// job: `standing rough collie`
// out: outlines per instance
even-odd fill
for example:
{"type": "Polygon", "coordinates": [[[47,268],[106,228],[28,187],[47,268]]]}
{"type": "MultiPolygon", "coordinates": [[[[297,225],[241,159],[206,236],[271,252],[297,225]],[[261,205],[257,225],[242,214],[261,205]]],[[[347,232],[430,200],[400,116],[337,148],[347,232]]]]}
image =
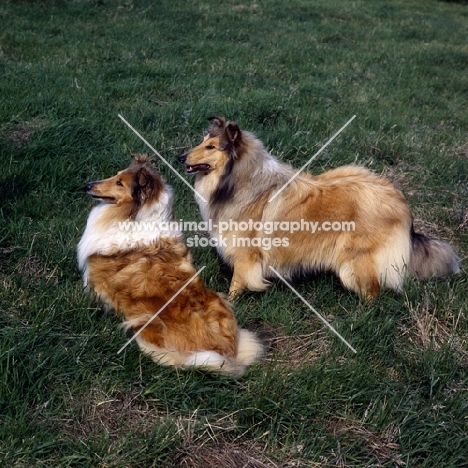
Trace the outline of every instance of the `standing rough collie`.
{"type": "Polygon", "coordinates": [[[219,117],[213,117],[211,128],[200,144],[179,158],[188,173],[196,173],[195,189],[207,202],[196,198],[205,221],[211,220],[212,228],[211,234],[216,240],[219,253],[233,268],[233,276],[229,292],[230,299],[244,289],[264,290],[268,283],[264,278],[274,276],[270,266],[282,274],[289,276],[296,272],[324,269],[334,271],[347,288],[369,298],[377,296],[383,287],[401,291],[405,275],[410,274],[421,278],[442,277],[459,272],[459,260],[452,248],[445,243],[414,232],[411,213],[403,195],[387,180],[357,166],[344,166],[316,176],[301,172],[278,194],[296,173],[290,166],[277,161],[254,135],[219,117]],[[220,226],[229,226],[229,232],[220,232],[220,226]]]}
{"type": "Polygon", "coordinates": [[[254,335],[247,331],[238,329],[232,310],[226,301],[216,293],[206,288],[198,276],[174,298],[173,297],[196,273],[190,254],[180,233],[166,230],[169,222],[173,221],[171,188],[165,185],[158,173],[150,166],[145,155],[134,155],[130,167],[105,180],[88,183],[86,187],[88,194],[102,202],[91,211],[85,231],[78,247],[79,265],[84,274],[85,286],[96,293],[101,300],[125,317],[124,328],[137,332],[169,301],[167,305],[136,338],[140,348],[160,364],[184,367],[196,366],[214,372],[235,376],[241,375],[247,367],[261,356],[262,348],[254,335]]]}

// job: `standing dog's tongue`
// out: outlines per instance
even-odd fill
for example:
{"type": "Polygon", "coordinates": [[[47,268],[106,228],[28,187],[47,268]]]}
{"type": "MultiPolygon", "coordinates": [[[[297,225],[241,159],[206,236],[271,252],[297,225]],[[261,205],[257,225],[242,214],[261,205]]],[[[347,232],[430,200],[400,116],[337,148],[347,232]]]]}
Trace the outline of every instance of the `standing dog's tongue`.
{"type": "Polygon", "coordinates": [[[192,166],[187,165],[186,168],[186,172],[188,173],[205,172],[209,170],[210,169],[210,165],[208,164],[200,164],[196,165],[192,165],[192,166]]]}

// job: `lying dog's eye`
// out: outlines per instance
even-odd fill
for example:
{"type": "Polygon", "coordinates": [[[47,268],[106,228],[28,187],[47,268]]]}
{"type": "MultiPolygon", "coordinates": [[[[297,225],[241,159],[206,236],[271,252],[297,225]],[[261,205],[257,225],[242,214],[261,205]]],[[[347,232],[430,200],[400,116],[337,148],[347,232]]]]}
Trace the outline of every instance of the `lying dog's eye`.
{"type": "Polygon", "coordinates": [[[123,185],[121,181],[117,181],[116,184],[116,185],[120,186],[124,186],[123,185]]]}
{"type": "Polygon", "coordinates": [[[211,150],[215,148],[216,147],[212,145],[208,145],[205,147],[207,150],[211,150]]]}

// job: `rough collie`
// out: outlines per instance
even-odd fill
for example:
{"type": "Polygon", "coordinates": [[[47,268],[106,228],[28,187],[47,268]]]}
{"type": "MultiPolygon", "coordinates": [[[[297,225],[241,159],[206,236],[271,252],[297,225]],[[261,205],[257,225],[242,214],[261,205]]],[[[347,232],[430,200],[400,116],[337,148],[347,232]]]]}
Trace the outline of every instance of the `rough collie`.
{"type": "Polygon", "coordinates": [[[442,277],[459,272],[459,259],[451,247],[447,244],[414,231],[411,213],[403,195],[387,180],[361,167],[349,165],[314,176],[303,172],[291,180],[295,174],[293,168],[276,160],[252,133],[241,130],[237,124],[225,121],[222,117],[212,117],[209,131],[200,144],[179,157],[187,172],[196,174],[195,189],[207,202],[196,196],[204,221],[210,220],[211,234],[218,241],[217,248],[224,260],[234,268],[229,293],[231,299],[245,288],[252,290],[264,290],[268,284],[267,278],[275,275],[269,267],[288,277],[297,272],[313,270],[330,270],[336,273],[345,287],[367,298],[376,297],[383,287],[401,292],[405,275],[413,275],[421,278],[442,277]],[[220,232],[221,226],[230,228],[220,232]]]}
{"type": "Polygon", "coordinates": [[[198,276],[183,289],[184,285],[196,274],[189,251],[180,232],[168,230],[167,226],[173,219],[171,188],[165,184],[160,176],[150,165],[145,155],[134,155],[130,167],[105,180],[87,183],[86,190],[94,198],[101,201],[90,213],[85,231],[78,247],[79,266],[83,272],[85,287],[92,291],[104,302],[124,317],[124,328],[137,332],[169,301],[166,306],[136,338],[139,347],[159,364],[186,367],[194,366],[227,375],[238,376],[262,355],[262,347],[253,333],[238,328],[232,310],[225,299],[213,291],[207,289],[198,276]],[[179,291],[178,296],[170,300],[179,291]]]}

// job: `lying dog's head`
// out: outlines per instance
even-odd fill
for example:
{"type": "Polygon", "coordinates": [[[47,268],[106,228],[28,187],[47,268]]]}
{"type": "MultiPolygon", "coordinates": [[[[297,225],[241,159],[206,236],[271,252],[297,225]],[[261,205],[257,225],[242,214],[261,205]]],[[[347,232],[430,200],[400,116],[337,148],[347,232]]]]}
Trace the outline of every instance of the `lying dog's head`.
{"type": "Polygon", "coordinates": [[[119,206],[128,205],[129,209],[129,215],[132,219],[143,204],[157,201],[164,188],[164,183],[161,177],[153,168],[149,163],[147,155],[143,154],[133,154],[130,166],[126,169],[107,179],[86,183],[86,192],[95,199],[108,203],[116,204],[119,206]]]}
{"type": "Polygon", "coordinates": [[[244,143],[241,130],[237,124],[230,122],[226,122],[224,118],[220,117],[210,117],[211,126],[208,133],[204,138],[202,143],[179,157],[179,162],[185,165],[187,173],[191,173],[207,174],[215,172],[219,178],[218,188],[212,196],[212,199],[219,203],[224,201],[231,197],[233,190],[233,183],[229,176],[232,172],[235,161],[241,156],[244,151],[244,143]]]}

